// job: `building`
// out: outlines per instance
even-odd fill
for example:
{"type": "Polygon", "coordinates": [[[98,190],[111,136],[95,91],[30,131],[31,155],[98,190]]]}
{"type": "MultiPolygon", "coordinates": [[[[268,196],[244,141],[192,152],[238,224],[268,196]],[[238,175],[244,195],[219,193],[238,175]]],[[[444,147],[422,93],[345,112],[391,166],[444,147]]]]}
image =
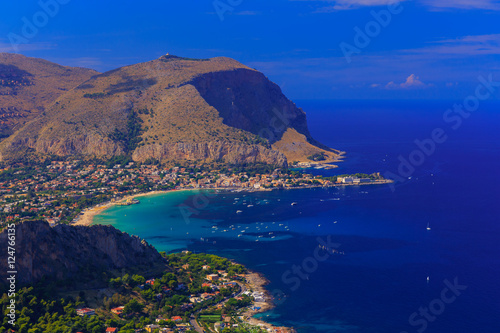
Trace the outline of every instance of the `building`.
{"type": "Polygon", "coordinates": [[[76,309],[77,315],[84,317],[82,316],[90,316],[95,315],[95,311],[94,309],[86,308],[76,309]]]}
{"type": "Polygon", "coordinates": [[[340,177],[338,178],[339,182],[340,182],[344,184],[353,184],[354,180],[354,178],[352,177],[340,177]]]}
{"type": "Polygon", "coordinates": [[[212,281],[217,281],[219,280],[219,276],[216,274],[211,274],[206,276],[207,280],[212,281]]]}
{"type": "Polygon", "coordinates": [[[108,327],[105,332],[108,333],[116,333],[118,332],[118,328],[114,327],[108,327]]]}
{"type": "Polygon", "coordinates": [[[146,331],[152,333],[150,332],[154,332],[156,329],[160,329],[160,326],[155,324],[148,324],[150,325],[146,325],[145,328],[146,331]]]}
{"type": "Polygon", "coordinates": [[[124,306],[121,306],[111,309],[111,312],[120,316],[122,313],[124,309],[124,306]]]}

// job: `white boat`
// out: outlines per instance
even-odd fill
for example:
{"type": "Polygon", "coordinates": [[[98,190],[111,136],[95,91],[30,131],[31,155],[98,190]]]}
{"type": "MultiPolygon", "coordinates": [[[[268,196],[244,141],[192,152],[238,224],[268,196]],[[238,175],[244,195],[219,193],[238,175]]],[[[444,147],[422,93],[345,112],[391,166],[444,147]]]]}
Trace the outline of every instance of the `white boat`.
{"type": "Polygon", "coordinates": [[[240,214],[243,212],[240,210],[238,210],[237,209],[236,214],[240,214]]]}
{"type": "Polygon", "coordinates": [[[428,222],[426,230],[429,231],[431,230],[429,222],[428,222]]]}
{"type": "Polygon", "coordinates": [[[291,206],[296,206],[297,204],[297,202],[293,202],[292,201],[291,206]]]}

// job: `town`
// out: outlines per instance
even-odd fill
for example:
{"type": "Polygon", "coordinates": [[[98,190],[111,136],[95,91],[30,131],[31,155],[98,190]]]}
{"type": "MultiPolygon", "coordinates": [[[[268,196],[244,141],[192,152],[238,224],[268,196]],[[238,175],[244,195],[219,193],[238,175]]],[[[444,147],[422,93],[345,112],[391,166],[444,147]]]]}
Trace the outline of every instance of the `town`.
{"type": "MultiPolygon", "coordinates": [[[[28,165],[18,164],[0,169],[0,217],[2,221],[1,228],[7,223],[14,223],[25,220],[45,220],[53,226],[60,223],[71,223],[87,208],[107,202],[118,202],[127,196],[155,191],[161,191],[185,189],[219,189],[256,191],[263,190],[374,184],[383,184],[389,182],[379,174],[366,175],[362,174],[329,177],[315,176],[296,170],[275,169],[268,165],[228,166],[211,164],[205,165],[190,164],[186,165],[163,166],[156,164],[139,164],[132,161],[85,162],[80,160],[48,161],[41,163],[28,165]]],[[[126,204],[134,203],[129,200],[126,204]]]]}
{"type": "MultiPolygon", "coordinates": [[[[85,288],[85,283],[77,278],[66,282],[71,288],[59,288],[58,297],[52,300],[47,298],[47,292],[54,287],[54,282],[43,286],[27,287],[20,289],[18,297],[19,315],[16,332],[81,332],[132,333],[147,332],[151,333],[206,332],[221,332],[230,333],[261,332],[290,333],[295,332],[292,328],[280,327],[252,318],[255,313],[272,308],[272,300],[263,287],[267,281],[256,273],[250,272],[243,266],[230,260],[213,255],[183,251],[182,253],[168,254],[161,252],[164,262],[158,263],[158,267],[139,272],[130,271],[96,273],[96,281],[102,285],[98,288],[85,288]],[[102,275],[115,277],[105,278],[102,275]]],[[[1,298],[0,306],[4,306],[9,298],[1,298]]],[[[6,332],[5,328],[0,321],[0,332],[6,332]]]]}

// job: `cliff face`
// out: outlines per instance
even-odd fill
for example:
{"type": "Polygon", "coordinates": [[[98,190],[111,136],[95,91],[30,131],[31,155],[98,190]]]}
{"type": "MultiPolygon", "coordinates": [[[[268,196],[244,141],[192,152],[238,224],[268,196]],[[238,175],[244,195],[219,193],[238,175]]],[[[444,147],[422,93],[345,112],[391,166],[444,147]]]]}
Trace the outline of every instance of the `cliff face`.
{"type": "Polygon", "coordinates": [[[287,159],[280,151],[273,150],[257,145],[248,145],[236,144],[228,142],[207,142],[205,143],[181,143],[158,145],[159,144],[144,146],[136,149],[132,156],[135,161],[144,161],[150,158],[161,160],[181,160],[222,161],[231,164],[258,163],[263,163],[283,167],[287,167],[287,159]]]}
{"type": "MultiPolygon", "coordinates": [[[[164,261],[156,249],[140,238],[123,233],[111,226],[104,226],[98,225],[89,227],[60,225],[52,228],[45,222],[24,222],[16,226],[16,258],[17,280],[21,283],[35,283],[45,277],[60,279],[75,276],[82,269],[117,269],[142,265],[150,265],[164,261]]],[[[7,273],[6,260],[2,260],[0,266],[2,282],[6,280],[3,274],[7,273]]],[[[0,244],[7,244],[7,232],[0,233],[0,244]]]]}
{"type": "Polygon", "coordinates": [[[165,160],[209,160],[233,163],[245,163],[260,162],[282,166],[287,166],[286,156],[271,144],[280,141],[287,129],[292,128],[314,146],[318,146],[309,134],[305,113],[283,95],[279,87],[270,81],[261,73],[228,58],[217,58],[202,60],[187,59],[170,56],[165,56],[156,60],[124,67],[95,76],[61,96],[37,118],[27,123],[15,133],[0,143],[0,159],[6,160],[39,154],[50,154],[65,156],[77,154],[101,157],[129,154],[138,162],[151,158],[165,160]]]}
{"type": "Polygon", "coordinates": [[[288,100],[277,85],[269,80],[260,72],[244,69],[237,69],[230,72],[219,72],[209,73],[196,77],[192,82],[203,98],[218,111],[223,119],[224,124],[247,131],[267,139],[271,144],[279,140],[288,128],[294,128],[300,133],[310,137],[307,125],[306,114],[292,102],[288,100]]]}

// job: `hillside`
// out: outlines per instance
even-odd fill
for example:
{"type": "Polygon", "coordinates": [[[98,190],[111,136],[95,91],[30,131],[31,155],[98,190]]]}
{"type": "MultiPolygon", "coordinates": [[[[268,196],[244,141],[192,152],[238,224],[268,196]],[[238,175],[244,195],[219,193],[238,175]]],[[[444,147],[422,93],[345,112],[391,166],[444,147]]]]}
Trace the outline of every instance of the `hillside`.
{"type": "MultiPolygon", "coordinates": [[[[85,271],[118,269],[142,265],[151,266],[163,261],[161,255],[150,245],[136,236],[131,236],[118,230],[111,226],[98,225],[89,227],[77,226],[70,226],[61,224],[51,228],[47,222],[40,222],[28,221],[16,225],[16,258],[17,280],[21,283],[35,283],[45,278],[65,279],[80,274],[85,271]]],[[[0,276],[2,281],[6,281],[7,261],[3,259],[0,265],[1,272],[0,276]]],[[[0,244],[7,244],[8,237],[6,228],[0,235],[0,244]]]]}
{"type": "Polygon", "coordinates": [[[334,160],[338,152],[319,145],[312,138],[307,128],[306,114],[283,95],[279,87],[267,79],[263,74],[229,58],[188,59],[167,55],[152,61],[124,67],[97,75],[62,95],[39,116],[0,144],[0,159],[7,160],[28,156],[37,157],[49,154],[62,156],[81,155],[104,157],[129,154],[137,161],[145,161],[152,158],[164,161],[173,160],[222,161],[229,163],[248,163],[261,162],[285,167],[289,156],[296,160],[306,160],[311,151],[328,153],[334,160]],[[272,144],[291,138],[282,136],[288,129],[294,129],[301,136],[294,136],[307,144],[307,150],[300,150],[306,145],[299,145],[293,150],[272,149],[281,146],[272,144]]]}
{"type": "Polygon", "coordinates": [[[0,53],[0,139],[8,136],[41,113],[60,96],[88,79],[98,73],[94,70],[61,66],[42,59],[31,58],[16,54],[0,53]]]}

